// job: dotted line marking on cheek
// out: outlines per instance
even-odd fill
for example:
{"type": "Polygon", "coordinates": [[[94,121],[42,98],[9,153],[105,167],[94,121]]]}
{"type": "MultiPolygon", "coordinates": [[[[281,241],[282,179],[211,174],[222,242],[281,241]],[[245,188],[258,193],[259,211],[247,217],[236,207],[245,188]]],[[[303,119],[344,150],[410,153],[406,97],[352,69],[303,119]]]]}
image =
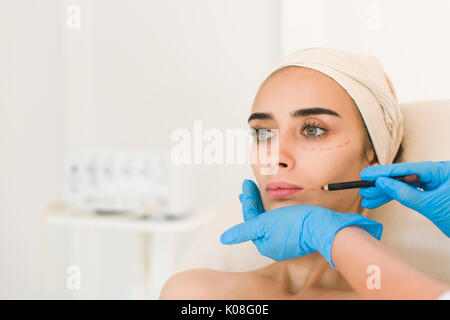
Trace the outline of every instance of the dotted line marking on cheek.
{"type": "Polygon", "coordinates": [[[303,149],[312,151],[319,150],[323,151],[328,150],[326,151],[338,149],[344,147],[344,146],[349,144],[351,142],[349,141],[344,142],[346,143],[340,144],[334,147],[320,148],[310,148],[303,146],[302,147],[303,149]]]}

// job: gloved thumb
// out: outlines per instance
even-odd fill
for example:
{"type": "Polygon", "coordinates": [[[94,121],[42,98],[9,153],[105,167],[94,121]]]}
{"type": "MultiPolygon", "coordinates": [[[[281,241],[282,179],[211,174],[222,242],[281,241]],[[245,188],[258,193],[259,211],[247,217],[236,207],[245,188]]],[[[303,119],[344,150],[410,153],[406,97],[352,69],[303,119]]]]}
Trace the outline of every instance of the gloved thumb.
{"type": "Polygon", "coordinates": [[[251,220],[264,211],[259,190],[255,183],[251,180],[246,179],[243,183],[242,188],[242,193],[239,197],[242,207],[244,221],[251,220]]]}
{"type": "Polygon", "coordinates": [[[385,193],[404,205],[410,207],[416,203],[422,196],[421,192],[422,192],[411,186],[406,183],[393,179],[386,177],[378,177],[376,181],[376,187],[382,189],[385,193]]]}
{"type": "Polygon", "coordinates": [[[264,220],[259,218],[253,219],[248,221],[234,226],[227,230],[221,235],[220,240],[222,244],[235,244],[251,240],[255,240],[259,238],[264,237],[265,233],[264,224],[264,220]]]}

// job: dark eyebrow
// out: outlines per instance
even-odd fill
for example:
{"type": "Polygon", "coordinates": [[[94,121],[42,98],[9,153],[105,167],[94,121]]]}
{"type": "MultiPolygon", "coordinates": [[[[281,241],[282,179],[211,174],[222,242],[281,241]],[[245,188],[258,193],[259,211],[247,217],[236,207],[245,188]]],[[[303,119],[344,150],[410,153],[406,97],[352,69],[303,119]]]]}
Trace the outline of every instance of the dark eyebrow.
{"type": "MultiPolygon", "coordinates": [[[[306,108],[297,110],[292,113],[291,112],[291,117],[295,118],[296,117],[302,117],[312,115],[326,114],[341,117],[338,113],[330,109],[318,107],[313,107],[315,108],[306,108]]],[[[254,119],[272,119],[273,121],[273,115],[270,113],[252,113],[248,119],[248,123],[249,122],[254,119]]]]}
{"type": "Polygon", "coordinates": [[[330,109],[318,107],[313,107],[315,108],[310,108],[300,109],[295,111],[290,115],[293,117],[297,117],[313,115],[325,114],[341,117],[339,114],[334,111],[330,109]]]}
{"type": "Polygon", "coordinates": [[[261,120],[268,119],[273,119],[273,117],[271,113],[252,113],[248,119],[248,122],[255,119],[263,119],[261,120]]]}

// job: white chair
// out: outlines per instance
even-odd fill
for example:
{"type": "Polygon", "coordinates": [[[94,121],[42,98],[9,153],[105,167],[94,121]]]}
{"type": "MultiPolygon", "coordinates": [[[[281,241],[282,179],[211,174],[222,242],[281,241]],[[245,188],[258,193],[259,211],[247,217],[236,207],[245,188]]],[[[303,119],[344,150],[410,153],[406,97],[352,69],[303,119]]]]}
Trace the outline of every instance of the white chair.
{"type": "MultiPolygon", "coordinates": [[[[384,224],[384,232],[381,241],[393,250],[412,266],[440,281],[450,283],[450,240],[441,232],[426,218],[414,211],[401,205],[395,201],[391,202],[369,212],[368,217],[384,224]]],[[[176,269],[175,273],[194,268],[207,268],[219,270],[237,272],[253,270],[270,264],[274,261],[259,254],[255,246],[251,241],[231,246],[225,246],[220,243],[219,239],[222,232],[234,225],[243,221],[240,202],[237,194],[232,196],[229,205],[221,209],[203,229],[193,242],[190,248],[176,269]]],[[[443,101],[431,101],[413,102],[401,104],[405,120],[404,143],[404,161],[435,161],[450,160],[450,100],[443,101]]]]}

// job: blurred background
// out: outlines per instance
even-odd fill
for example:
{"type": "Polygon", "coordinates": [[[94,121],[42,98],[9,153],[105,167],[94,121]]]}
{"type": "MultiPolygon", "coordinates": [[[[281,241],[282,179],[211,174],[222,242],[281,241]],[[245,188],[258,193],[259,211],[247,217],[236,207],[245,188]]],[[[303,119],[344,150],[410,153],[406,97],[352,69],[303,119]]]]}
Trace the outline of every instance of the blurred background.
{"type": "Polygon", "coordinates": [[[450,45],[445,39],[450,29],[450,2],[446,0],[411,1],[341,0],[280,0],[158,0],[0,0],[0,299],[156,299],[161,287],[207,220],[230,201],[238,201],[242,180],[253,175],[248,164],[209,165],[193,164],[180,169],[170,165],[171,134],[181,127],[193,132],[194,121],[200,121],[205,129],[247,128],[246,122],[256,91],[273,63],[282,56],[306,47],[323,46],[372,54],[378,57],[392,80],[400,102],[449,99],[448,81],[450,45]]]}

